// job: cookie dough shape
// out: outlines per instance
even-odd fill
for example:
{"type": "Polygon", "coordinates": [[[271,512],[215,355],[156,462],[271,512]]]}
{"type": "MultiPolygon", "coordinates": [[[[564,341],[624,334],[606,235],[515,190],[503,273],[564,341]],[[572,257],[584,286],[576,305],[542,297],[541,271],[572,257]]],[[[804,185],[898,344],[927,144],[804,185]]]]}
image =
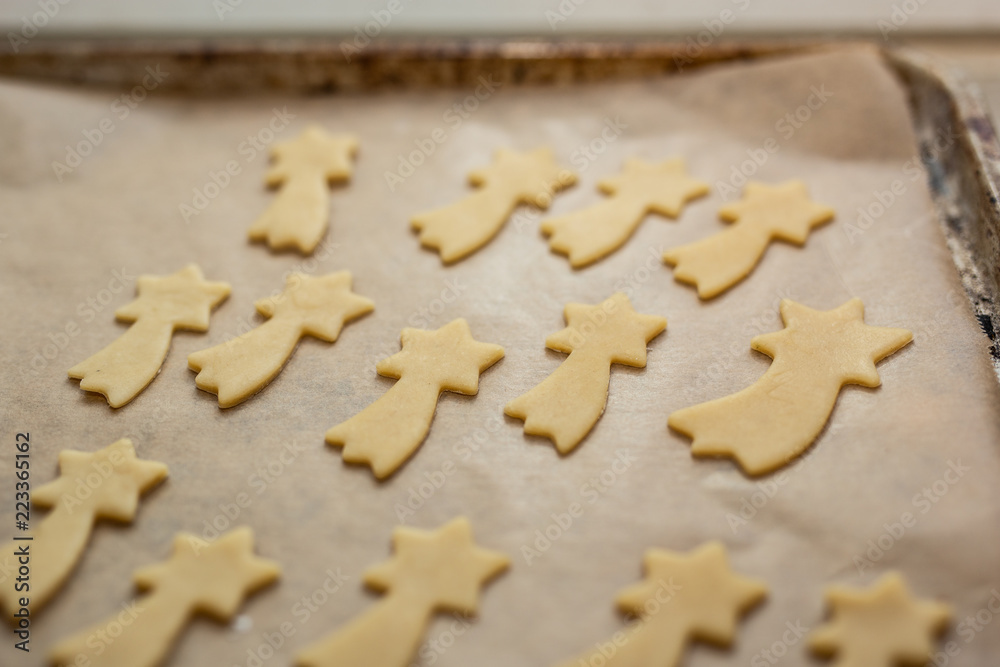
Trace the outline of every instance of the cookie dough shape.
{"type": "Polygon", "coordinates": [[[561,667],[602,664],[608,667],[672,667],[679,664],[686,645],[696,639],[728,647],[735,637],[737,623],[741,616],[764,599],[768,590],[763,582],[734,573],[729,567],[722,543],[712,541],[686,554],[660,549],[649,549],[644,556],[645,580],[621,592],[616,603],[622,612],[639,619],[624,633],[625,641],[614,640],[615,652],[610,655],[594,649],[570,661],[562,663],[561,667]]]}
{"type": "Polygon", "coordinates": [[[549,244],[552,251],[567,255],[573,268],[581,268],[611,254],[625,243],[649,213],[656,213],[673,218],[677,217],[686,202],[709,193],[709,184],[688,177],[682,159],[676,158],[659,163],[648,163],[639,159],[628,159],[621,174],[601,180],[597,188],[610,197],[584,210],[541,221],[541,231],[550,237],[549,244]]]}
{"type": "Polygon", "coordinates": [[[347,270],[312,278],[296,272],[287,277],[285,290],[276,296],[255,302],[256,310],[268,320],[253,330],[214,347],[190,354],[188,358],[189,369],[197,372],[196,383],[199,389],[217,394],[220,408],[228,408],[240,404],[266,387],[281,370],[294,351],[300,338],[307,335],[332,343],[336,341],[344,324],[374,310],[374,302],[351,292],[352,276],[347,270]]]}
{"type": "Polygon", "coordinates": [[[546,346],[553,350],[570,354],[561,366],[539,385],[506,405],[504,414],[524,421],[525,434],[544,436],[553,441],[559,453],[566,454],[572,451],[592,429],[604,411],[608,396],[611,364],[615,363],[642,368],[646,366],[646,344],[666,329],[667,321],[663,317],[636,313],[626,295],[618,293],[598,305],[569,303],[563,312],[568,327],[546,338],[546,346]]]}
{"type": "Polygon", "coordinates": [[[328,430],[325,441],[331,445],[343,447],[343,458],[346,462],[369,465],[377,478],[382,479],[390,475],[410,457],[427,436],[434,416],[439,395],[443,390],[474,396],[478,391],[479,375],[505,355],[502,347],[474,340],[465,319],[456,319],[434,331],[407,328],[402,331],[400,352],[379,362],[376,368],[378,374],[400,380],[378,400],[350,419],[328,430]]]}
{"type": "Polygon", "coordinates": [[[139,610],[128,625],[118,622],[119,612],[107,620],[58,643],[49,655],[55,666],[87,664],[93,667],[152,667],[159,664],[170,650],[172,644],[195,613],[203,613],[224,621],[231,619],[246,596],[277,579],[281,571],[276,563],[253,555],[253,532],[242,526],[225,534],[210,544],[193,535],[180,533],[174,539],[170,561],[135,571],[134,578],[137,587],[151,592],[137,601],[131,608],[139,610]],[[122,626],[121,634],[110,643],[93,641],[98,632],[104,634],[110,623],[122,626]],[[80,655],[89,662],[81,662],[80,655]]]}
{"type": "Polygon", "coordinates": [[[550,205],[553,193],[576,182],[575,174],[557,165],[550,150],[544,147],[527,153],[519,153],[503,149],[497,150],[494,164],[469,174],[469,184],[480,187],[477,191],[452,205],[413,217],[410,225],[418,231],[421,244],[426,247],[437,249],[444,264],[456,262],[478,250],[495,236],[518,204],[524,203],[533,205],[544,210],[550,205]]]}
{"type": "Polygon", "coordinates": [[[808,638],[810,648],[819,655],[836,657],[835,667],[893,667],[904,664],[921,665],[926,663],[934,648],[933,637],[945,629],[952,615],[949,605],[933,601],[920,600],[913,597],[900,574],[893,572],[884,576],[870,588],[866,590],[830,586],[826,591],[826,599],[831,608],[831,620],[814,631],[808,638]]]}
{"type": "Polygon", "coordinates": [[[356,666],[407,667],[416,655],[432,616],[437,612],[454,612],[469,616],[477,614],[479,589],[509,566],[509,559],[502,554],[475,545],[470,524],[466,518],[459,516],[433,532],[400,526],[393,531],[394,558],[368,570],[363,577],[368,587],[387,593],[374,607],[338,631],[301,651],[296,657],[296,664],[302,667],[335,667],[356,666]]]}
{"type": "Polygon", "coordinates": [[[760,260],[772,240],[779,240],[798,245],[804,245],[812,229],[832,219],[835,211],[827,206],[810,200],[805,185],[797,180],[773,186],[753,181],[746,185],[742,199],[720,209],[720,218],[733,223],[722,232],[697,242],[668,250],[663,256],[664,261],[674,267],[675,280],[695,285],[701,299],[710,299],[724,292],[748,276],[760,260]]]}
{"type": "Polygon", "coordinates": [[[79,379],[81,389],[104,395],[112,408],[122,407],[133,399],[156,377],[169,349],[173,331],[181,329],[203,332],[208,330],[210,311],[230,294],[230,286],[225,282],[206,282],[199,267],[192,264],[169,276],[141,275],[137,281],[138,299],[115,311],[117,320],[134,323],[123,335],[99,352],[68,370],[69,378],[79,379]]]}
{"type": "Polygon", "coordinates": [[[264,241],[274,250],[295,248],[305,255],[312,253],[325,233],[329,223],[329,184],[348,181],[353,174],[353,159],[358,149],[359,141],[354,135],[344,134],[332,135],[314,124],[292,141],[275,144],[270,150],[274,164],[267,173],[265,180],[266,186],[281,188],[276,198],[249,229],[250,241],[264,241]]]}
{"type": "Polygon", "coordinates": [[[751,386],[735,394],[674,412],[668,418],[669,427],[693,439],[692,455],[732,457],[750,475],[764,474],[786,465],[808,448],[819,435],[830,416],[842,387],[849,383],[874,388],[882,383],[874,364],[912,341],[912,333],[904,329],[868,326],[864,322],[864,304],[856,297],[831,311],[818,311],[786,299],[779,306],[785,329],[753,338],[750,347],[771,357],[774,361],[763,376],[751,386]]]}
{"type": "Polygon", "coordinates": [[[0,587],[0,606],[12,613],[20,607],[19,598],[28,597],[28,609],[33,614],[38,612],[66,580],[86,548],[94,523],[101,517],[129,524],[135,517],[140,497],[167,477],[167,466],[163,463],[138,459],[130,439],[121,439],[93,453],[64,450],[59,455],[60,477],[34,490],[32,496],[34,505],[52,510],[31,533],[32,541],[11,542],[1,551],[8,559],[21,546],[30,547],[31,561],[30,595],[14,590],[15,578],[10,576],[0,587]]]}

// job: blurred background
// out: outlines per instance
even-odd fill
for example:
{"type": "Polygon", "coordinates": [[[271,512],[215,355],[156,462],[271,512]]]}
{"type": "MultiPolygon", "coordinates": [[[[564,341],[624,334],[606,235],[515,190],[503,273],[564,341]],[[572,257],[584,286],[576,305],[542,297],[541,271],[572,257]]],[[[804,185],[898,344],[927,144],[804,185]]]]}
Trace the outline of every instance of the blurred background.
{"type": "Polygon", "coordinates": [[[644,38],[685,41],[709,29],[714,42],[782,38],[867,39],[884,44],[904,44],[921,48],[961,68],[982,87],[994,110],[1000,108],[1000,0],[841,0],[834,2],[787,0],[710,0],[690,3],[677,0],[508,0],[502,3],[483,0],[366,0],[354,2],[311,0],[5,0],[0,3],[0,26],[5,37],[3,49],[15,52],[37,39],[87,38],[92,39],[189,37],[202,38],[233,38],[271,36],[304,36],[335,41],[367,31],[375,40],[407,39],[431,36],[499,36],[556,39],[579,37],[644,38]]]}

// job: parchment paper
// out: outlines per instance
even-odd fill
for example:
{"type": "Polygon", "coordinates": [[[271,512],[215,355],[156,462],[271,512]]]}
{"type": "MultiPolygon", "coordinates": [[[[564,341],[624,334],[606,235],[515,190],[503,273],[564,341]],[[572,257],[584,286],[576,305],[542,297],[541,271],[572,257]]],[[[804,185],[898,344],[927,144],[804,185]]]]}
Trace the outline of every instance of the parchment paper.
{"type": "MultiPolygon", "coordinates": [[[[512,555],[513,568],[483,592],[479,621],[436,620],[420,665],[548,665],[573,656],[623,627],[613,596],[641,576],[640,558],[649,546],[685,550],[721,538],[737,571],[768,580],[771,598],[743,622],[732,651],[698,646],[688,653],[687,665],[748,664],[785,635],[787,622],[813,628],[823,619],[822,589],[829,584],[866,585],[890,568],[902,571],[918,595],[949,601],[959,621],[986,608],[998,583],[1000,500],[1000,393],[925,188],[901,88],[873,51],[854,49],[764,62],[736,63],[654,81],[532,89],[458,90],[342,96],[191,99],[149,93],[124,119],[113,92],[7,81],[0,84],[0,140],[4,445],[0,449],[0,536],[13,532],[14,433],[31,432],[33,483],[53,479],[60,449],[96,450],[125,435],[133,438],[140,456],[169,464],[170,480],[145,498],[131,528],[101,523],[72,579],[33,624],[30,656],[13,650],[10,636],[0,647],[0,664],[39,665],[52,643],[111,614],[133,597],[132,570],[167,559],[173,534],[224,525],[239,493],[252,499],[232,523],[254,527],[259,553],[285,567],[281,582],[249,599],[231,626],[199,618],[181,635],[169,665],[242,665],[287,620],[296,630],[265,664],[289,664],[294,652],[366,610],[376,598],[361,586],[362,570],[390,556],[390,533],[411,496],[429,495],[404,522],[430,529],[461,513],[470,517],[480,544],[512,555]],[[916,341],[879,365],[883,387],[844,389],[828,427],[804,460],[761,480],[748,480],[730,461],[692,460],[687,440],[666,430],[669,412],[742,389],[762,375],[770,360],[749,350],[752,336],[780,328],[776,305],[783,296],[823,310],[860,296],[869,324],[911,328],[916,341]],[[490,245],[448,269],[408,231],[408,217],[466,195],[465,173],[488,162],[496,148],[529,149],[544,144],[581,175],[577,187],[555,198],[552,215],[597,202],[596,183],[631,158],[685,157],[691,174],[713,183],[712,195],[689,205],[677,222],[650,216],[623,249],[591,268],[575,272],[542,241],[536,217],[521,210],[490,245]],[[393,382],[375,375],[374,363],[397,350],[403,326],[435,327],[464,316],[478,339],[504,345],[507,358],[483,375],[478,397],[442,396],[430,435],[415,457],[387,483],[377,484],[367,469],[346,466],[322,433],[376,400],[393,382]],[[651,343],[647,369],[613,368],[607,412],[576,452],[561,459],[548,441],[523,436],[520,422],[502,417],[502,406],[548,376],[565,357],[544,349],[545,336],[563,327],[562,308],[569,301],[594,303],[624,289],[640,312],[666,315],[669,330],[651,343]],[[214,396],[197,390],[185,357],[256,324],[251,303],[282,287],[284,274],[295,268],[318,274],[349,268],[358,292],[376,301],[375,313],[347,326],[334,345],[306,339],[267,390],[236,408],[220,411],[214,396]],[[717,210],[726,198],[717,186],[766,145],[779,147],[753,175],[767,182],[803,178],[815,199],[836,207],[837,220],[813,233],[804,249],[776,243],[750,278],[721,297],[704,304],[659,261],[661,250],[718,232],[717,210]],[[66,370],[123,333],[112,312],[133,298],[135,275],[171,273],[191,261],[234,287],[205,334],[178,333],[159,377],[132,403],[116,411],[66,378],[66,370]],[[332,228],[313,262],[246,243],[246,228],[274,197],[262,187],[266,156],[245,144],[285,109],[295,116],[274,137],[290,140],[309,122],[360,135],[362,146],[352,184],[332,190],[332,228]],[[60,183],[51,166],[109,117],[114,129],[60,183]],[[439,128],[445,138],[394,191],[384,177],[439,128]],[[241,169],[188,223],[180,211],[231,160],[241,169]],[[537,538],[575,501],[585,511],[547,547],[537,538]],[[299,604],[339,571],[347,581],[307,616],[299,604]],[[906,511],[917,519],[882,555],[870,546],[906,511]],[[867,223],[858,216],[897,182],[898,193],[867,223]],[[933,486],[959,464],[963,476],[933,486]],[[631,463],[613,475],[615,460],[631,463]]],[[[948,664],[983,665],[1000,649],[1000,623],[947,634],[960,651],[948,664]]],[[[818,664],[797,640],[774,651],[783,665],[818,664]]]]}

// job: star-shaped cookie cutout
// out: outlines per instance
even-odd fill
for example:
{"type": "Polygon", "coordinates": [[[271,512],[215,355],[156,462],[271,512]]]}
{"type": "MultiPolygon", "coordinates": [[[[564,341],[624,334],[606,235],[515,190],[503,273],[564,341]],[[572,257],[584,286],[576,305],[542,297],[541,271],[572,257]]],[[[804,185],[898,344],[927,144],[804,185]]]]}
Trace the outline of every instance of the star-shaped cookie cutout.
{"type": "Polygon", "coordinates": [[[121,439],[93,453],[70,450],[63,450],[59,455],[60,477],[36,489],[33,493],[32,502],[41,507],[53,507],[66,497],[73,497],[82,505],[92,508],[94,516],[125,522],[131,521],[135,516],[140,496],[167,477],[167,466],[161,462],[138,459],[130,439],[121,439]],[[81,484],[92,492],[85,498],[78,497],[76,490],[81,484]]]}
{"type": "Polygon", "coordinates": [[[478,382],[480,374],[505,356],[502,346],[475,341],[466,320],[459,318],[435,330],[424,330],[413,328],[405,328],[401,334],[401,351],[379,362],[376,367],[378,374],[392,378],[400,378],[407,373],[415,373],[426,381],[437,383],[442,390],[471,395],[478,393],[478,382]]]}
{"type": "Polygon", "coordinates": [[[667,323],[664,317],[638,313],[624,293],[616,293],[599,304],[568,303],[563,312],[568,327],[549,336],[546,340],[546,346],[551,349],[567,353],[579,350],[600,350],[605,353],[610,362],[637,367],[645,367],[648,342],[665,330],[667,323]]]}
{"type": "Polygon", "coordinates": [[[477,613],[479,593],[483,585],[509,567],[509,559],[504,554],[477,546],[474,540],[470,523],[465,517],[459,517],[432,531],[398,526],[393,533],[394,555],[392,559],[365,572],[364,579],[367,585],[378,591],[408,591],[418,599],[428,601],[438,611],[449,610],[468,615],[477,613]]]}
{"type": "Polygon", "coordinates": [[[271,148],[271,154],[275,164],[268,172],[265,179],[267,185],[273,187],[283,184],[287,180],[297,177],[311,178],[320,173],[330,183],[348,180],[353,172],[353,160],[359,146],[359,138],[350,134],[330,134],[320,126],[311,125],[293,140],[274,144],[271,148]]]}
{"type": "Polygon", "coordinates": [[[269,318],[280,316],[284,320],[298,324],[303,335],[309,335],[331,343],[336,341],[345,323],[349,322],[374,310],[374,303],[369,299],[352,292],[352,274],[345,270],[321,276],[311,276],[301,273],[290,274],[286,279],[285,289],[278,296],[259,300],[255,305],[260,314],[269,318]]]}
{"type": "Polygon", "coordinates": [[[602,179],[598,186],[601,191],[618,196],[630,202],[644,202],[646,211],[677,218],[686,202],[705,195],[710,191],[708,183],[689,177],[682,158],[674,158],[657,163],[647,162],[636,157],[626,160],[622,173],[602,179]]]}
{"type": "Polygon", "coordinates": [[[766,597],[768,588],[762,581],[733,572],[729,566],[724,546],[720,542],[711,541],[686,554],[662,549],[649,549],[643,559],[645,574],[643,581],[623,591],[617,598],[617,603],[622,612],[642,615],[649,599],[656,600],[666,582],[672,596],[665,607],[675,616],[675,622],[682,625],[688,638],[699,638],[722,645],[729,645],[735,636],[737,624],[742,615],[766,597]]]}
{"type": "Polygon", "coordinates": [[[785,328],[779,331],[758,336],[751,341],[751,348],[775,358],[779,355],[811,355],[823,360],[824,373],[839,380],[841,384],[856,384],[868,387],[878,387],[881,381],[875,364],[908,344],[912,339],[912,333],[906,329],[870,326],[864,323],[864,306],[861,299],[855,298],[830,311],[816,310],[787,299],[781,300],[780,311],[785,328]]]}
{"type": "Polygon", "coordinates": [[[833,218],[835,211],[830,207],[810,199],[806,185],[800,181],[790,181],[776,185],[750,181],[745,187],[743,198],[719,209],[719,216],[725,220],[758,225],[770,229],[771,237],[800,245],[805,243],[811,230],[833,218]]]}
{"type": "Polygon", "coordinates": [[[277,579],[282,571],[277,563],[254,555],[254,535],[249,527],[238,527],[209,543],[194,535],[178,532],[173,542],[173,553],[167,562],[143,568],[134,572],[134,581],[140,589],[157,589],[170,590],[177,604],[190,606],[221,620],[227,620],[233,616],[246,596],[277,579]]]}
{"type": "Polygon", "coordinates": [[[934,649],[933,637],[942,632],[950,620],[952,613],[948,604],[916,599],[908,589],[901,575],[894,572],[884,576],[869,589],[855,589],[843,587],[829,587],[825,594],[831,609],[831,620],[814,631],[808,639],[813,652],[827,656],[836,655],[836,667],[894,667],[901,664],[925,664],[934,649]]]}
{"type": "Polygon", "coordinates": [[[141,275],[137,280],[137,299],[117,310],[115,314],[120,321],[131,322],[146,317],[159,321],[172,323],[174,329],[186,329],[196,331],[208,330],[210,311],[230,294],[230,287],[227,283],[206,281],[200,268],[191,263],[177,272],[166,276],[141,275]]]}

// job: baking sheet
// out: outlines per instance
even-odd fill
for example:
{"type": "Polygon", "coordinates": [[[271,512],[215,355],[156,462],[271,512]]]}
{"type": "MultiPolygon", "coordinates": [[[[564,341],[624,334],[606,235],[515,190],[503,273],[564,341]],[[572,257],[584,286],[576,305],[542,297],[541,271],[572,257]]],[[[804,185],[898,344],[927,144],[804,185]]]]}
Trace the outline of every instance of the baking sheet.
{"type": "MultiPolygon", "coordinates": [[[[5,81],[0,85],[3,283],[3,405],[8,453],[0,457],[0,491],[12,499],[14,433],[31,431],[35,484],[53,478],[60,449],[92,450],[131,436],[141,457],[167,462],[171,478],[143,501],[133,527],[100,524],[74,577],[34,622],[30,657],[0,645],[2,664],[42,665],[45,647],[111,613],[132,596],[131,571],[165,559],[176,531],[203,532],[243,492],[253,500],[235,522],[255,528],[259,553],[284,565],[282,582],[250,598],[231,626],[196,619],[177,643],[170,665],[254,665],[248,656],[287,620],[296,632],[266,663],[288,665],[294,652],[367,609],[375,598],[360,586],[363,569],[386,558],[400,507],[447,466],[455,470],[405,522],[430,529],[461,513],[470,517],[480,544],[512,555],[513,568],[487,589],[474,624],[441,617],[430,631],[420,665],[546,665],[571,657],[622,628],[612,603],[617,590],[639,579],[641,552],[651,546],[686,550],[712,538],[727,543],[735,570],[768,580],[771,598],[745,620],[732,651],[699,646],[688,654],[691,665],[746,664],[781,638],[789,621],[813,628],[823,617],[822,588],[832,582],[863,586],[888,569],[901,569],[918,594],[948,600],[960,620],[985,608],[996,585],[1000,518],[998,389],[985,348],[933,213],[922,173],[912,176],[917,154],[902,90],[873,50],[853,48],[799,57],[725,65],[664,79],[584,86],[480,89],[459,90],[192,100],[150,90],[124,118],[114,92],[5,81]],[[868,324],[911,328],[916,341],[880,364],[881,389],[845,388],[828,427],[805,460],[762,480],[748,480],[729,461],[691,460],[687,440],[665,429],[671,411],[739,390],[760,377],[769,360],[749,350],[750,337],[780,328],[776,306],[782,296],[825,310],[856,296],[864,299],[868,324]],[[689,205],[678,222],[650,217],[623,249],[591,268],[575,272],[541,240],[537,216],[520,210],[492,244],[454,267],[445,267],[408,232],[408,217],[466,195],[465,173],[486,163],[496,148],[530,149],[542,144],[581,175],[577,186],[554,199],[553,216],[599,201],[595,183],[634,155],[651,160],[683,155],[692,174],[714,184],[712,195],[689,205]],[[443,394],[429,438],[398,475],[382,485],[323,444],[323,431],[364,409],[393,383],[374,374],[374,363],[395,351],[404,326],[435,327],[464,316],[478,339],[504,345],[507,357],[483,375],[477,398],[443,394]],[[569,301],[596,303],[617,290],[626,290],[638,311],[667,316],[669,330],[651,343],[647,369],[614,368],[607,412],[576,453],[561,459],[547,440],[527,438],[501,407],[551,374],[564,357],[544,349],[544,337],[562,327],[562,306],[569,301]],[[357,292],[375,300],[376,312],[346,327],[336,345],[306,339],[277,379],[261,395],[228,411],[196,388],[185,359],[255,323],[252,302],[279,289],[288,270],[321,273],[352,270],[357,292]],[[717,185],[766,145],[779,146],[752,175],[767,182],[804,179],[815,199],[834,205],[838,216],[799,249],[776,243],[748,281],[706,304],[659,262],[660,251],[719,231],[716,211],[725,199],[717,185]],[[116,412],[66,378],[66,370],[124,332],[112,312],[133,298],[135,275],[171,273],[191,261],[234,288],[206,334],[178,333],[160,375],[134,402],[116,412]],[[361,136],[354,182],[332,191],[332,229],[312,261],[245,243],[246,228],[273,198],[261,186],[266,158],[247,137],[292,138],[311,121],[361,136]],[[584,504],[584,515],[529,564],[522,551],[575,501],[584,504]],[[856,562],[905,511],[918,519],[872,567],[859,574],[856,562]],[[114,127],[59,183],[52,163],[106,120],[114,127]],[[392,192],[385,177],[439,128],[447,138],[392,192]],[[232,160],[240,171],[190,222],[180,212],[232,160]],[[297,604],[339,569],[347,582],[305,619],[297,604]],[[858,215],[898,182],[899,195],[857,235],[858,215]],[[591,483],[624,457],[634,462],[605,487],[591,483]],[[744,525],[730,519],[760,494],[770,497],[744,525]],[[957,463],[972,468],[954,484],[933,486],[957,463]],[[925,514],[915,497],[927,488],[935,499],[925,514]],[[280,130],[275,108],[294,115],[280,130]]],[[[949,664],[983,665],[1000,647],[1000,636],[988,626],[981,632],[949,632],[960,651],[949,664]]],[[[817,664],[798,641],[780,664],[817,664]]],[[[0,506],[0,525],[13,525],[13,507],[0,506]]]]}

